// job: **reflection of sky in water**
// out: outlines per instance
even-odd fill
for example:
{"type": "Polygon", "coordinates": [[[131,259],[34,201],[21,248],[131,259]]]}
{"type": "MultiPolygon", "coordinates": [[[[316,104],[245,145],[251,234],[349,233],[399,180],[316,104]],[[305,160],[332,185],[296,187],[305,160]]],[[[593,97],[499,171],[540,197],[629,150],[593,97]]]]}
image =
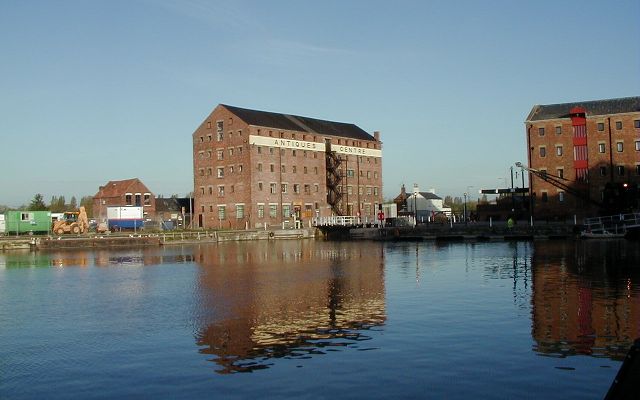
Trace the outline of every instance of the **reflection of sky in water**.
{"type": "Polygon", "coordinates": [[[216,393],[228,398],[316,396],[340,398],[349,393],[358,398],[520,398],[535,393],[538,398],[602,398],[615,375],[621,356],[640,331],[639,246],[634,242],[597,242],[401,243],[296,241],[268,241],[138,249],[0,253],[0,363],[3,373],[0,397],[22,398],[108,397],[152,397],[197,398],[216,393]]]}

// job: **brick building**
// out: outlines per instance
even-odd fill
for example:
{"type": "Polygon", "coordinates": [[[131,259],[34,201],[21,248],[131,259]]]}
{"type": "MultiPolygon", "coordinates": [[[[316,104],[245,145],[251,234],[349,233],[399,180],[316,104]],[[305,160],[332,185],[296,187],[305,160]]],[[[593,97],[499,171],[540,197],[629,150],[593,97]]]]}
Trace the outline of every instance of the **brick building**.
{"type": "Polygon", "coordinates": [[[376,210],[382,202],[382,144],[377,131],[372,136],[354,124],[335,122],[285,114],[252,110],[219,104],[193,133],[194,188],[194,224],[202,228],[238,228],[277,225],[294,217],[305,220],[317,216],[344,215],[359,215],[370,220],[375,220],[376,210]]]}
{"type": "Polygon", "coordinates": [[[534,106],[526,120],[526,130],[528,150],[528,165],[560,183],[560,187],[534,174],[529,176],[535,217],[540,218],[588,217],[601,213],[615,213],[637,208],[637,192],[640,181],[640,96],[584,102],[534,106]]]}
{"type": "Polygon", "coordinates": [[[105,185],[100,187],[93,199],[93,217],[100,221],[105,221],[107,218],[107,207],[112,206],[142,206],[143,210],[144,218],[153,218],[155,215],[155,199],[153,193],[136,177],[131,179],[116,181],[110,181],[105,185]]]}

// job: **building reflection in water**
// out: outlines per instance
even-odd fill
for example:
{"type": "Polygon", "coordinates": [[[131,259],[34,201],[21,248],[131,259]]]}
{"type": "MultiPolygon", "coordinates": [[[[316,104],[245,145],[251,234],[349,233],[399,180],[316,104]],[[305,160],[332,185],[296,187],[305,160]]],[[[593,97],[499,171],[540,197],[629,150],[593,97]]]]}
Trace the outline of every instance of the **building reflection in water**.
{"type": "Polygon", "coordinates": [[[257,243],[232,243],[199,247],[194,253],[196,261],[201,267],[199,280],[196,340],[202,354],[213,354],[218,373],[248,372],[269,367],[271,359],[282,357],[296,359],[305,358],[346,347],[369,351],[376,344],[364,343],[370,339],[371,329],[383,325],[386,319],[385,310],[384,273],[382,247],[379,253],[371,252],[372,247],[350,243],[332,244],[314,241],[270,241],[257,243]]]}
{"type": "Polygon", "coordinates": [[[607,241],[567,241],[535,243],[532,259],[532,333],[535,351],[545,355],[560,357],[578,354],[612,358],[618,360],[623,359],[634,339],[640,336],[640,247],[637,243],[623,240],[607,241]]]}

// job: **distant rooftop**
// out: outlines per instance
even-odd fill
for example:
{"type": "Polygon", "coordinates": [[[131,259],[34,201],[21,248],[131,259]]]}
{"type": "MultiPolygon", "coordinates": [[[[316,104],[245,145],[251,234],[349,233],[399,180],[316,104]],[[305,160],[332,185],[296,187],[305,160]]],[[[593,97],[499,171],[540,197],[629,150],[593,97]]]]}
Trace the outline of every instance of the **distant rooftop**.
{"type": "Polygon", "coordinates": [[[327,135],[345,137],[360,140],[375,141],[374,137],[354,124],[323,120],[293,115],[278,113],[254,110],[222,104],[220,105],[224,107],[248,124],[250,125],[306,132],[313,134],[327,135]]]}
{"type": "Polygon", "coordinates": [[[569,103],[545,105],[535,105],[532,109],[526,121],[537,121],[562,118],[569,118],[569,111],[575,107],[583,107],[586,111],[586,116],[607,115],[634,112],[640,112],[640,97],[627,97],[625,98],[620,98],[569,103]]]}

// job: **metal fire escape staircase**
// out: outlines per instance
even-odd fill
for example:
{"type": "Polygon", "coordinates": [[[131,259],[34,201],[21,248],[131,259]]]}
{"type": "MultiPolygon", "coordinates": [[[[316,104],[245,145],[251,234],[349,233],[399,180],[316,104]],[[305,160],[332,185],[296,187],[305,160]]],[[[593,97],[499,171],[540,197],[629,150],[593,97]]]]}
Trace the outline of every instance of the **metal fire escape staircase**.
{"type": "Polygon", "coordinates": [[[342,207],[342,200],[343,194],[341,190],[343,175],[341,169],[342,160],[335,152],[331,151],[330,143],[327,143],[325,152],[326,164],[326,175],[327,197],[327,202],[331,207],[332,211],[338,216],[343,216],[344,214],[342,207]]]}

